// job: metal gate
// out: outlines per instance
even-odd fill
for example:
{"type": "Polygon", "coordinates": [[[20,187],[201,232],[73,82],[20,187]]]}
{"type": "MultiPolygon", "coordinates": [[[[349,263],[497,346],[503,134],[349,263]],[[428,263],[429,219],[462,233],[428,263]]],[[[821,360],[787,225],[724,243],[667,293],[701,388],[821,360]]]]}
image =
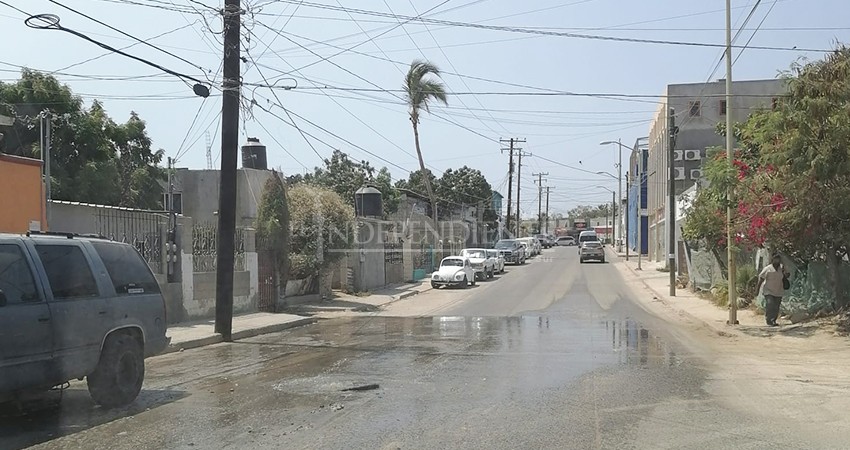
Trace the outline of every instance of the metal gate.
{"type": "Polygon", "coordinates": [[[418,250],[414,252],[413,259],[414,264],[413,279],[418,280],[423,278],[434,271],[434,254],[433,247],[428,244],[422,244],[418,250]]]}
{"type": "Polygon", "coordinates": [[[257,239],[258,271],[258,300],[257,307],[259,311],[266,312],[276,312],[276,289],[278,274],[276,268],[274,251],[264,248],[260,239],[257,239]]]}

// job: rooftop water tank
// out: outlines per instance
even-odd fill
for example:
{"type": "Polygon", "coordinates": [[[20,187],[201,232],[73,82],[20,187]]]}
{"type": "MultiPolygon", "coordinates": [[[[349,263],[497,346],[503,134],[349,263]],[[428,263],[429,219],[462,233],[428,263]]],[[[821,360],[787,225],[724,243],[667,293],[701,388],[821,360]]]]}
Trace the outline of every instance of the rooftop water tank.
{"type": "Polygon", "coordinates": [[[246,143],[241,147],[242,157],[242,164],[243,168],[264,170],[268,170],[266,146],[260,143],[259,139],[254,137],[249,137],[246,143]]]}
{"type": "Polygon", "coordinates": [[[357,217],[380,217],[383,215],[382,202],[382,193],[377,189],[370,186],[366,186],[356,191],[355,196],[355,212],[357,217]]]}

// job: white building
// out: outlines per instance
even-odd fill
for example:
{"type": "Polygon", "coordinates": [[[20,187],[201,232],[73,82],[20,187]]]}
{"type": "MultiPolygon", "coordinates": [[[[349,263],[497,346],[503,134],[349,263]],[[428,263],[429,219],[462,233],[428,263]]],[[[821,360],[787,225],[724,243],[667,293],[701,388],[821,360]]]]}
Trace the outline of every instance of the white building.
{"type": "MultiPolygon", "coordinates": [[[[716,130],[718,123],[725,122],[727,111],[731,114],[734,122],[744,122],[754,110],[775,107],[776,99],[786,91],[785,81],[778,79],[733,82],[733,101],[731,107],[727,107],[725,96],[725,79],[707,83],[673,84],[666,87],[662,101],[650,126],[647,168],[647,202],[649,221],[648,245],[649,259],[661,262],[667,259],[669,230],[667,226],[669,165],[668,157],[669,117],[672,108],[678,130],[674,149],[675,191],[678,196],[703,178],[702,169],[707,149],[725,146],[725,137],[718,134],[716,130]]],[[[679,226],[675,234],[679,236],[679,226]]]]}

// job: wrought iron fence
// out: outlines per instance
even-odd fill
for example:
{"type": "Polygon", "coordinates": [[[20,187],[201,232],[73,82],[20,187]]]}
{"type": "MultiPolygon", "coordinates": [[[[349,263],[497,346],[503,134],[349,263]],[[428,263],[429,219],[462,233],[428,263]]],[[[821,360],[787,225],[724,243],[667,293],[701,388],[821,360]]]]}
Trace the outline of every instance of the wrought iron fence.
{"type": "MultiPolygon", "coordinates": [[[[217,263],[217,226],[212,224],[194,224],[192,233],[193,272],[212,272],[216,271],[217,263]]],[[[234,271],[245,271],[245,254],[244,229],[237,228],[235,235],[234,271]]]]}
{"type": "Polygon", "coordinates": [[[128,208],[98,208],[96,212],[96,226],[98,234],[112,240],[132,244],[141,254],[153,272],[160,274],[166,273],[162,258],[164,245],[162,238],[168,224],[168,213],[164,211],[153,211],[135,210],[128,208]]]}

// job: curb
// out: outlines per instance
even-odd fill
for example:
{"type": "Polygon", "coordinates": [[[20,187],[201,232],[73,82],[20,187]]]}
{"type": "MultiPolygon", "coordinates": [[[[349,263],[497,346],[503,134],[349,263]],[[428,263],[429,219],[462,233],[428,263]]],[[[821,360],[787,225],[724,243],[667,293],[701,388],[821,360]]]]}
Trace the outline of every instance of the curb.
{"type": "Polygon", "coordinates": [[[714,324],[706,320],[696,316],[684,309],[673,305],[658,291],[647,283],[643,278],[638,275],[637,271],[624,263],[624,261],[620,261],[626,268],[631,273],[640,280],[641,284],[651,292],[652,292],[657,300],[672,311],[681,316],[685,316],[691,320],[697,322],[710,329],[719,336],[728,337],[738,335],[737,331],[731,329],[719,328],[714,324]]]}
{"type": "Polygon", "coordinates": [[[427,288],[423,290],[409,290],[399,294],[392,296],[392,301],[388,302],[381,306],[400,300],[409,298],[428,291],[432,290],[432,288],[427,288]]]}
{"type": "MultiPolygon", "coordinates": [[[[232,333],[232,340],[239,340],[264,334],[268,334],[296,327],[314,323],[319,320],[315,318],[309,317],[282,323],[269,325],[257,328],[242,330],[232,333]]],[[[216,333],[215,334],[201,338],[186,341],[177,343],[172,343],[162,352],[158,355],[162,355],[224,342],[223,338],[220,334],[216,333]]]]}

